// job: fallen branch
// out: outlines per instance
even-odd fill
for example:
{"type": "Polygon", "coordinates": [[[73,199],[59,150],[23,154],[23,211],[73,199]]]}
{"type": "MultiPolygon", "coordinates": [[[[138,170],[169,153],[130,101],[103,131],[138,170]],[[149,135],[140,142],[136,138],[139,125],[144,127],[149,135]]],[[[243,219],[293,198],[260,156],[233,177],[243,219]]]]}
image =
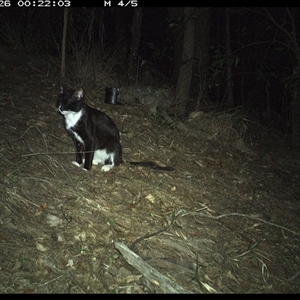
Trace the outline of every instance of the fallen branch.
{"type": "Polygon", "coordinates": [[[163,275],[155,269],[145,262],[144,262],[142,258],[138,256],[135,252],[131,251],[128,247],[123,244],[119,242],[114,243],[116,249],[120,251],[126,261],[132,266],[136,269],[151,282],[157,285],[166,293],[191,293],[186,290],[168,278],[163,275]]]}

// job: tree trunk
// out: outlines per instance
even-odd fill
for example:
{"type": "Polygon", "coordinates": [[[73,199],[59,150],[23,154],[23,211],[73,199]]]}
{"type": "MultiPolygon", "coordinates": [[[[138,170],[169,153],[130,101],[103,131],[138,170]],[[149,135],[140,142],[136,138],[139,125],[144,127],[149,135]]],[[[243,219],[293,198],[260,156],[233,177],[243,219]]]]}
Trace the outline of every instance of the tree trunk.
{"type": "Polygon", "coordinates": [[[226,6],[225,13],[225,22],[226,32],[225,36],[226,40],[226,62],[227,60],[226,67],[226,76],[227,96],[227,104],[232,106],[234,105],[233,92],[232,85],[233,87],[232,76],[232,69],[231,55],[230,36],[230,8],[226,6]]]}
{"type": "Polygon", "coordinates": [[[297,147],[299,147],[300,145],[300,85],[298,84],[296,84],[293,91],[292,110],[292,136],[293,144],[297,147]]]}
{"type": "Polygon", "coordinates": [[[136,59],[138,59],[138,52],[140,41],[141,33],[141,29],[143,14],[141,6],[134,9],[134,16],[133,23],[131,28],[132,36],[132,43],[131,45],[128,59],[129,63],[129,72],[130,80],[134,80],[136,83],[138,79],[138,74],[139,68],[140,66],[138,60],[136,63],[136,59]]]}
{"type": "Polygon", "coordinates": [[[194,14],[196,8],[190,7],[184,7],[184,31],[183,46],[182,61],[177,83],[176,90],[176,114],[181,117],[185,113],[187,104],[189,99],[189,94],[193,72],[194,56],[195,31],[195,21],[192,15],[194,14]]]}
{"type": "Polygon", "coordinates": [[[292,140],[294,145],[299,147],[300,143],[300,86],[299,82],[300,74],[300,47],[298,42],[296,29],[295,8],[291,8],[285,7],[290,25],[288,29],[284,26],[288,23],[286,22],[278,22],[273,16],[270,12],[268,8],[263,8],[266,16],[284,35],[287,41],[284,43],[288,46],[287,49],[293,51],[297,63],[292,76],[296,79],[293,85],[293,97],[291,105],[292,127],[292,140]]]}
{"type": "Polygon", "coordinates": [[[127,26],[127,22],[126,24],[127,19],[124,15],[124,11],[122,7],[118,7],[114,9],[114,14],[115,20],[114,24],[115,30],[115,46],[118,47],[125,47],[125,43],[126,44],[124,41],[129,38],[129,32],[127,36],[127,32],[126,30],[127,26]]]}
{"type": "Polygon", "coordinates": [[[199,16],[196,20],[196,30],[197,34],[195,36],[195,56],[197,59],[197,64],[194,69],[195,75],[192,82],[191,93],[198,96],[195,99],[195,103],[192,103],[191,109],[198,110],[202,102],[206,102],[209,101],[208,89],[207,76],[209,64],[209,52],[210,40],[209,36],[210,30],[210,17],[211,9],[208,7],[200,7],[196,9],[199,15],[199,16]]]}
{"type": "Polygon", "coordinates": [[[173,38],[174,52],[172,79],[172,80],[175,84],[178,80],[179,73],[181,64],[182,53],[183,47],[183,33],[182,22],[177,21],[183,19],[184,13],[184,8],[182,7],[168,7],[169,14],[170,18],[170,22],[172,30],[171,30],[173,38]]]}
{"type": "Polygon", "coordinates": [[[61,72],[60,74],[61,80],[65,78],[66,68],[65,61],[66,43],[67,30],[68,16],[68,8],[64,8],[64,14],[63,27],[62,44],[62,48],[61,65],[61,72]]]}

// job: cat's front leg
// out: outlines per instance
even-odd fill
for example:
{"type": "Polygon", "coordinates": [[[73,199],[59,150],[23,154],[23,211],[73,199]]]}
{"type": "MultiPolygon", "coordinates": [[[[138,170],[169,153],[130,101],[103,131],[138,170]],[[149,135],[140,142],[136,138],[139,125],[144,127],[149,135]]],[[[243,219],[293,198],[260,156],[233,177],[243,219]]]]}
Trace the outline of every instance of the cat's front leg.
{"type": "Polygon", "coordinates": [[[91,170],[93,157],[93,153],[86,153],[85,155],[84,164],[84,168],[82,169],[89,171],[87,170],[91,170]]]}
{"type": "Polygon", "coordinates": [[[84,168],[86,170],[91,170],[92,166],[92,163],[94,155],[94,150],[93,143],[89,144],[91,145],[86,145],[85,150],[84,168]]]}
{"type": "Polygon", "coordinates": [[[83,163],[82,144],[75,139],[74,141],[75,149],[75,161],[72,161],[72,163],[78,167],[81,167],[82,163],[83,163]]]}

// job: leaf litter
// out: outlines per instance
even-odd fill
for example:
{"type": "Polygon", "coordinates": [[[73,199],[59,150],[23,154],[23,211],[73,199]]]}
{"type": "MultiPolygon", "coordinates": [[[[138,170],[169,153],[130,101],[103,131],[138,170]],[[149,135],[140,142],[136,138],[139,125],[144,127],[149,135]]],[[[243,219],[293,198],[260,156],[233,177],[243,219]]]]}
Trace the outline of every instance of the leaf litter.
{"type": "Polygon", "coordinates": [[[282,141],[280,133],[270,132],[249,121],[240,110],[220,112],[194,112],[183,122],[153,116],[146,106],[111,106],[104,103],[104,95],[96,99],[87,95],[86,101],[111,116],[120,130],[125,163],[107,173],[94,166],[91,172],[84,172],[70,163],[74,158],[72,142],[63,129],[61,116],[54,110],[58,87],[53,85],[54,79],[24,66],[4,66],[1,70],[1,109],[2,113],[0,139],[1,173],[0,246],[0,293],[258,293],[296,293],[300,292],[299,255],[300,157],[298,152],[287,147],[289,140],[282,141]],[[175,172],[162,172],[140,167],[130,166],[129,161],[148,160],[175,167],[175,172]]]}

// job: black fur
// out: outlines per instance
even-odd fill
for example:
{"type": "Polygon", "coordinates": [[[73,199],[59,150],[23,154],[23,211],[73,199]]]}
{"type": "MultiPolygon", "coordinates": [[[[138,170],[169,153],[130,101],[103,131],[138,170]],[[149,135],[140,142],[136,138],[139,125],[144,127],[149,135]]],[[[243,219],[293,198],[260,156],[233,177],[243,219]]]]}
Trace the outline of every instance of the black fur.
{"type": "Polygon", "coordinates": [[[106,150],[107,153],[114,153],[114,162],[109,158],[105,159],[105,164],[117,166],[122,162],[122,148],[120,142],[119,132],[115,124],[111,118],[104,113],[89,106],[83,102],[83,92],[81,88],[75,91],[62,89],[57,101],[57,107],[60,113],[65,114],[65,127],[74,142],[76,155],[76,161],[79,166],[83,163],[83,153],[85,156],[84,165],[84,169],[91,170],[94,154],[96,150],[106,150]],[[74,126],[70,126],[72,118],[72,113],[78,113],[82,112],[81,116],[74,126]]]}
{"type": "MultiPolygon", "coordinates": [[[[92,164],[103,164],[102,171],[109,171],[112,167],[117,166],[122,162],[122,148],[120,142],[120,137],[118,129],[112,119],[104,113],[89,106],[83,102],[83,89],[73,90],[66,90],[61,87],[61,92],[57,101],[57,108],[60,113],[64,115],[65,119],[65,127],[74,142],[75,148],[75,163],[77,166],[81,166],[83,162],[83,154],[85,157],[83,169],[87,170],[91,170],[92,164]]],[[[129,162],[133,165],[138,165],[156,170],[165,171],[173,171],[175,168],[168,166],[164,167],[160,166],[155,163],[147,161],[143,161],[141,162],[129,162]]]]}

